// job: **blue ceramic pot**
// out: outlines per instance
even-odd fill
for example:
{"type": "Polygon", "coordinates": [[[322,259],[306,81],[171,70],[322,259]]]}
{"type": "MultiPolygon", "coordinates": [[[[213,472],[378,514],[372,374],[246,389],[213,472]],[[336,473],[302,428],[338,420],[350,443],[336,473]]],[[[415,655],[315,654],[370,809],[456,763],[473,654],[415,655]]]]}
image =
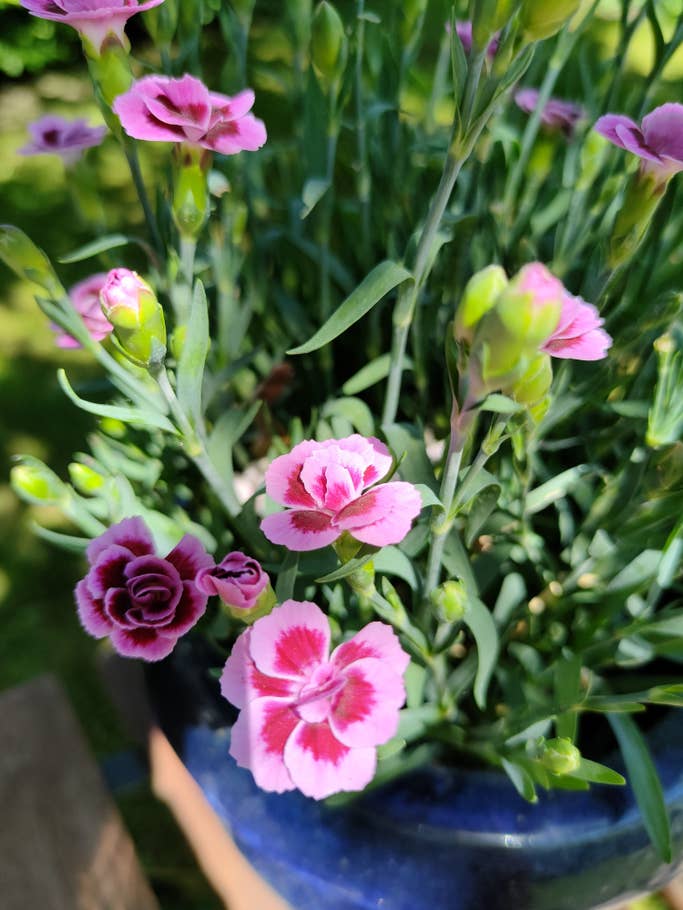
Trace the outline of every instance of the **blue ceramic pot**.
{"type": "MultiPolygon", "coordinates": [[[[196,711],[190,723],[179,722],[181,699],[176,691],[168,717],[176,723],[169,732],[185,764],[249,861],[296,910],[588,910],[659,888],[675,874],[677,864],[662,865],[651,848],[630,789],[598,786],[585,793],[551,792],[532,807],[520,798],[503,774],[433,767],[366,795],[344,809],[330,809],[295,792],[277,796],[259,790],[249,773],[237,767],[228,753],[229,727],[217,727],[216,705],[196,711]]],[[[652,730],[649,737],[669,805],[676,857],[683,858],[683,726],[676,712],[669,713],[652,730]]],[[[183,688],[188,704],[200,693],[183,688]]],[[[619,767],[616,755],[606,761],[619,767]]]]}

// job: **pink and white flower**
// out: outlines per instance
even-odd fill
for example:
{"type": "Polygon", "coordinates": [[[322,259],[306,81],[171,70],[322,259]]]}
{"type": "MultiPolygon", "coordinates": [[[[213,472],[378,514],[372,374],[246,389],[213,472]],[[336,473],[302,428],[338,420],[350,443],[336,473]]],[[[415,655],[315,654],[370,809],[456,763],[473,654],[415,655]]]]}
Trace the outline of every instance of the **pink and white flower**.
{"type": "Polygon", "coordinates": [[[591,361],[602,359],[607,356],[607,352],[612,344],[612,337],[601,327],[605,321],[600,318],[597,308],[565,290],[563,298],[562,309],[558,326],[541,347],[541,351],[558,358],[591,361]]]}
{"type": "Polygon", "coordinates": [[[212,92],[198,79],[190,75],[174,78],[151,75],[134,82],[129,90],[115,99],[113,108],[126,132],[134,138],[149,141],[180,142],[208,149],[221,154],[230,155],[245,151],[255,151],[263,146],[267,137],[264,123],[249,113],[256,97],[251,89],[246,89],[232,97],[212,92]]]}
{"type": "Polygon", "coordinates": [[[600,118],[595,125],[595,130],[614,144],[638,156],[641,160],[644,171],[655,175],[665,182],[672,176],[683,169],[683,104],[671,102],[661,105],[644,117],[640,126],[627,116],[615,114],[608,114],[600,118]]]}
{"type": "Polygon", "coordinates": [[[63,23],[73,27],[99,50],[107,36],[112,33],[119,41],[124,42],[124,28],[127,21],[131,16],[160,5],[164,0],[147,0],[141,3],[136,0],[20,0],[22,6],[36,17],[63,23]]]}
{"type": "MultiPolygon", "coordinates": [[[[108,277],[108,273],[96,273],[74,285],[68,292],[71,304],[80,315],[90,335],[94,341],[102,341],[113,331],[113,327],[102,311],[100,300],[100,293],[108,277]]],[[[53,328],[57,333],[56,345],[61,348],[77,348],[82,347],[77,340],[54,324],[53,328]]]]}
{"type": "Polygon", "coordinates": [[[221,690],[224,697],[242,710],[232,730],[230,752],[240,766],[251,771],[257,784],[264,790],[280,793],[295,789],[317,800],[337,792],[362,790],[372,779],[376,769],[376,747],[395,736],[400,710],[406,697],[403,676],[409,660],[392,629],[382,622],[372,622],[330,653],[330,627],[324,612],[314,603],[289,600],[258,621],[238,638],[221,676],[221,690]]]}
{"type": "Polygon", "coordinates": [[[277,503],[287,507],[285,511],[266,516],[261,523],[261,530],[270,541],[294,551],[314,550],[332,544],[346,531],[358,541],[380,547],[400,542],[409,532],[412,522],[422,508],[421,495],[411,483],[396,481],[375,485],[391,469],[392,457],[386,446],[374,437],[367,438],[355,434],[343,439],[332,439],[321,442],[307,440],[300,443],[287,454],[277,457],[270,465],[265,476],[266,492],[277,503]]]}
{"type": "Polygon", "coordinates": [[[44,154],[55,154],[60,156],[67,165],[74,164],[81,156],[85,149],[99,145],[107,132],[106,126],[90,127],[84,118],[68,120],[60,116],[48,114],[27,126],[32,138],[30,142],[19,150],[19,154],[26,157],[44,154]]]}

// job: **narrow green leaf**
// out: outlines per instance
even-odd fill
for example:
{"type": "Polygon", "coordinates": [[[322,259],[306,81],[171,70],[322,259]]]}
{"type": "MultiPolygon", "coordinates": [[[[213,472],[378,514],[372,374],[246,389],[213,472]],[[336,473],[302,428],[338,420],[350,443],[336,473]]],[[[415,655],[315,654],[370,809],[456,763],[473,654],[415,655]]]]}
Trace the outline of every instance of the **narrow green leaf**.
{"type": "Polygon", "coordinates": [[[70,385],[64,370],[60,369],[57,374],[58,381],[62,389],[70,400],[80,408],[99,417],[109,417],[126,423],[142,425],[144,427],[154,427],[176,435],[178,432],[168,419],[162,415],[129,407],[99,404],[87,401],[79,397],[70,385]]]}
{"type": "Polygon", "coordinates": [[[592,783],[611,785],[625,785],[626,781],[622,775],[604,765],[598,763],[581,757],[580,763],[578,768],[568,774],[567,776],[592,783]]]}
{"type": "Polygon", "coordinates": [[[374,417],[368,405],[359,398],[351,397],[345,397],[328,401],[322,409],[322,417],[329,419],[340,417],[345,418],[352,426],[356,430],[364,436],[372,436],[375,429],[374,417]]]}
{"type": "Polygon", "coordinates": [[[640,809],[646,829],[657,852],[663,862],[670,863],[672,859],[671,835],[669,821],[660,780],[646,743],[636,724],[629,716],[609,714],[608,720],[617,739],[626,767],[628,780],[640,809]]]}
{"type": "Polygon", "coordinates": [[[90,542],[90,538],[72,536],[56,532],[46,528],[36,523],[32,523],[32,529],[37,536],[68,552],[83,553],[90,542]]]}
{"type": "Polygon", "coordinates": [[[579,481],[595,469],[590,465],[582,464],[569,469],[557,475],[545,483],[530,492],[526,500],[526,514],[535,514],[570,493],[579,481]]]}
{"type": "Polygon", "coordinates": [[[176,376],[178,400],[183,410],[189,417],[195,428],[200,426],[203,418],[202,403],[202,389],[205,365],[210,343],[207,299],[202,282],[198,280],[195,284],[191,309],[187,326],[187,330],[179,359],[176,376]]]}
{"type": "Polygon", "coordinates": [[[523,577],[518,573],[510,573],[504,577],[497,599],[494,606],[493,613],[494,620],[499,627],[506,625],[517,607],[523,602],[527,595],[526,584],[523,577]]]}
{"type": "Polygon", "coordinates": [[[481,490],[477,496],[473,498],[467,519],[465,533],[465,543],[468,548],[479,534],[488,519],[494,511],[497,505],[502,488],[496,483],[481,490]]]}
{"type": "Polygon", "coordinates": [[[418,586],[418,580],[416,572],[412,562],[401,550],[394,546],[386,546],[379,551],[375,556],[374,561],[374,565],[376,572],[399,577],[407,583],[412,590],[416,590],[418,586]]]}
{"type": "Polygon", "coordinates": [[[438,489],[438,484],[435,477],[433,467],[426,452],[424,437],[416,427],[405,424],[394,424],[382,427],[383,432],[389,446],[395,458],[401,461],[401,472],[404,477],[409,478],[411,482],[426,485],[436,493],[438,489]]]}
{"type": "Polygon", "coordinates": [[[442,510],[444,509],[443,505],[434,491],[428,486],[425,484],[419,483],[414,485],[420,494],[423,508],[428,507],[438,507],[442,510]]]}
{"type": "Polygon", "coordinates": [[[365,548],[361,550],[362,555],[354,557],[336,570],[316,579],[316,583],[321,584],[334,582],[342,579],[346,577],[362,567],[375,556],[378,548],[371,548],[371,552],[364,552],[365,548]]]}
{"type": "Polygon", "coordinates": [[[538,800],[533,779],[526,769],[508,759],[502,758],[501,761],[503,768],[519,794],[522,798],[531,803],[537,802],[538,800]]]}
{"type": "Polygon", "coordinates": [[[477,648],[478,663],[473,690],[475,700],[479,708],[483,710],[486,706],[486,698],[488,686],[498,657],[499,643],[497,630],[491,614],[486,606],[477,597],[468,599],[463,621],[471,632],[475,640],[477,648]]]}
{"type": "Polygon", "coordinates": [[[525,406],[518,403],[506,396],[498,393],[492,393],[484,400],[479,409],[483,411],[507,415],[511,415],[519,412],[523,410],[525,406]]]}
{"type": "MultiPolygon", "coordinates": [[[[344,395],[355,395],[383,380],[389,375],[391,363],[391,354],[385,354],[373,360],[360,369],[357,373],[344,383],[342,387],[342,391],[344,395]]],[[[409,358],[404,358],[403,370],[409,370],[413,368],[413,361],[409,358]]]]}
{"type": "Polygon", "coordinates": [[[0,257],[12,271],[20,277],[38,285],[45,291],[50,299],[58,300],[64,297],[66,293],[56,275],[48,257],[23,231],[12,225],[0,225],[0,257]]]}
{"type": "Polygon", "coordinates": [[[639,634],[656,635],[671,637],[683,637],[683,613],[681,613],[657,620],[639,628],[639,634]]]}
{"type": "Polygon", "coordinates": [[[82,246],[58,259],[59,263],[66,264],[76,263],[103,253],[132,243],[136,243],[145,246],[138,238],[128,236],[118,233],[103,236],[82,246]]]}
{"type": "MultiPolygon", "coordinates": [[[[567,651],[556,664],[554,671],[554,685],[556,700],[559,705],[572,705],[579,700],[582,661],[580,656],[567,651]]],[[[555,722],[556,736],[569,738],[573,742],[576,737],[578,718],[578,713],[569,711],[557,716],[555,722]]]]}
{"type": "Polygon", "coordinates": [[[287,600],[292,598],[293,593],[298,571],[299,553],[288,551],[284,559],[278,575],[275,591],[277,602],[280,604],[287,600]]]}
{"type": "Polygon", "coordinates": [[[233,407],[223,413],[214,426],[209,437],[207,446],[209,455],[216,468],[225,476],[232,476],[232,450],[234,446],[251,424],[263,404],[259,399],[245,409],[233,407]]]}
{"type": "Polygon", "coordinates": [[[302,200],[303,206],[300,215],[301,220],[306,218],[329,189],[331,184],[326,178],[321,178],[315,177],[307,180],[302,191],[302,200]]]}
{"type": "Polygon", "coordinates": [[[400,284],[412,277],[411,273],[401,265],[392,261],[384,261],[375,267],[307,343],[286,352],[290,355],[309,353],[318,349],[334,340],[365,315],[388,293],[400,284]]]}

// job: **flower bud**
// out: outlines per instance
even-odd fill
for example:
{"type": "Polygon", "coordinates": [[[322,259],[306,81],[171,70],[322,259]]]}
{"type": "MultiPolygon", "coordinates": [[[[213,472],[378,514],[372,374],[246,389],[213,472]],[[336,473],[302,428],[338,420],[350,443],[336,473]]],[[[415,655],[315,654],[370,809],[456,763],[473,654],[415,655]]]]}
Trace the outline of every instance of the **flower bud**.
{"type": "Polygon", "coordinates": [[[507,286],[508,280],[504,270],[500,266],[490,265],[472,276],[465,287],[461,301],[457,310],[454,325],[454,333],[456,340],[464,340],[471,341],[476,327],[482,318],[495,304],[499,296],[507,286]]]}
{"type": "Polygon", "coordinates": [[[118,268],[109,272],[105,284],[100,293],[100,299],[105,316],[114,327],[114,333],[122,350],[129,359],[141,366],[148,367],[162,362],[166,352],[166,331],[163,310],[150,285],[135,272],[125,268],[118,268]]]}
{"type": "Polygon", "coordinates": [[[264,571],[258,561],[238,551],[227,554],[219,564],[202,569],[195,578],[195,585],[207,596],[217,595],[228,612],[235,618],[250,623],[270,612],[276,603],[276,598],[270,583],[269,576],[264,571]]]}
{"type": "Polygon", "coordinates": [[[540,756],[540,760],[544,767],[554,775],[565,775],[577,770],[581,761],[581,755],[579,751],[568,738],[558,737],[544,742],[542,746],[542,752],[540,756]]]}
{"type": "Polygon", "coordinates": [[[342,21],[334,7],[326,0],[322,0],[314,12],[311,30],[311,58],[314,66],[320,77],[329,84],[335,81],[340,77],[345,65],[347,42],[342,21]]]}
{"type": "Polygon", "coordinates": [[[86,496],[95,494],[100,491],[105,483],[105,478],[98,472],[88,466],[78,462],[69,463],[68,470],[72,485],[78,492],[86,496]]]}
{"type": "Polygon", "coordinates": [[[561,282],[551,274],[545,266],[537,261],[523,267],[508,285],[496,302],[496,312],[506,328],[514,338],[522,340],[530,347],[535,347],[547,339],[557,327],[561,313],[564,288],[561,282]]]}
{"type": "Polygon", "coordinates": [[[461,621],[465,613],[467,600],[466,590],[462,581],[456,580],[448,580],[433,590],[430,595],[430,599],[436,610],[439,619],[449,623],[461,621]]]}
{"type": "Polygon", "coordinates": [[[503,28],[511,18],[518,4],[518,0],[479,0],[475,5],[472,22],[473,26],[473,42],[476,49],[481,50],[487,47],[494,34],[503,28]]]}
{"type": "Polygon", "coordinates": [[[581,4],[581,0],[523,0],[521,8],[520,19],[521,28],[529,41],[536,41],[545,39],[557,33],[576,12],[581,4]]]}
{"type": "Polygon", "coordinates": [[[655,173],[641,168],[630,180],[623,203],[615,221],[609,243],[608,265],[613,270],[629,260],[641,244],[654,214],[666,190],[667,181],[662,182],[655,173]]]}
{"type": "Polygon", "coordinates": [[[196,239],[209,215],[208,169],[211,157],[211,153],[204,149],[183,143],[177,146],[175,150],[177,165],[174,178],[172,212],[175,225],[182,236],[196,239]]]}
{"type": "Polygon", "coordinates": [[[66,488],[58,476],[46,465],[36,458],[24,456],[20,464],[13,466],[10,473],[10,484],[15,493],[23,500],[35,504],[48,505],[57,503],[63,496],[66,488]]]}
{"type": "Polygon", "coordinates": [[[531,360],[525,372],[520,379],[513,383],[509,388],[504,390],[520,403],[531,406],[541,401],[547,394],[552,383],[553,374],[550,355],[539,351],[531,360]]]}
{"type": "Polygon", "coordinates": [[[354,592],[361,598],[370,598],[375,592],[375,571],[373,561],[368,561],[355,571],[346,577],[347,582],[354,592]]]}

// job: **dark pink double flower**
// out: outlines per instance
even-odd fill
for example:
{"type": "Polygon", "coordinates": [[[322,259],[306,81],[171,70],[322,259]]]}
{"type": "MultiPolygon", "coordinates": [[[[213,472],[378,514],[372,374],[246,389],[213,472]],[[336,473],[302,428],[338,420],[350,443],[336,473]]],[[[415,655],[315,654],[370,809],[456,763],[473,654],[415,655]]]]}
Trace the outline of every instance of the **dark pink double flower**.
{"type": "Polygon", "coordinates": [[[191,144],[222,154],[231,155],[243,151],[255,151],[265,143],[267,137],[264,123],[249,113],[254,103],[254,91],[247,89],[232,97],[210,91],[201,81],[190,75],[174,78],[151,75],[136,81],[128,91],[115,99],[113,108],[126,132],[135,139],[191,144]]]}

